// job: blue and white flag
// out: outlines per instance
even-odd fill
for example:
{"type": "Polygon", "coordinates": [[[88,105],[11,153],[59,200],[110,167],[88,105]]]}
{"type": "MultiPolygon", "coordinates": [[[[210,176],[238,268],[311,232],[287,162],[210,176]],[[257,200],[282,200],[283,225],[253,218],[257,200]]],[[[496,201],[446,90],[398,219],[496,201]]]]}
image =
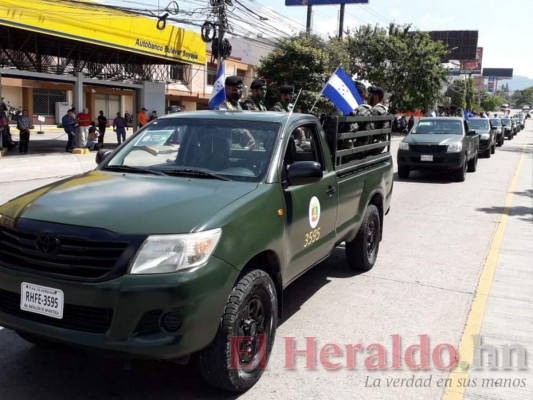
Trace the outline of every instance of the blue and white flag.
{"type": "Polygon", "coordinates": [[[208,103],[208,109],[213,110],[218,109],[219,105],[225,100],[226,96],[225,87],[224,66],[224,62],[222,59],[218,66],[215,83],[214,83],[210,99],[208,103]]]}
{"type": "Polygon", "coordinates": [[[330,78],[322,92],[322,94],[335,104],[336,107],[341,111],[343,115],[347,115],[363,103],[363,102],[352,81],[340,67],[338,67],[330,78]]]}

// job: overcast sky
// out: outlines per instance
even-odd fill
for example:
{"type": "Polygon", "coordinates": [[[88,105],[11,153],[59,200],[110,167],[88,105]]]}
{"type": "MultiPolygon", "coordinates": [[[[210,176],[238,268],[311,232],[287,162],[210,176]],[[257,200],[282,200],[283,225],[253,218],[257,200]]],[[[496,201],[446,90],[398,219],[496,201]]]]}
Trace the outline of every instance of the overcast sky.
{"type": "MultiPolygon", "coordinates": [[[[386,27],[390,21],[400,24],[411,24],[415,28],[426,31],[435,30],[478,30],[478,46],[484,48],[483,59],[483,67],[492,68],[514,68],[514,74],[533,78],[533,0],[484,1],[462,0],[431,1],[427,0],[369,0],[368,4],[346,4],[344,27],[352,27],[363,24],[378,24],[386,27]]],[[[334,6],[313,6],[313,31],[321,33],[338,34],[339,5],[334,6]]],[[[284,15],[294,18],[305,25],[307,16],[307,7],[287,7],[284,0],[260,0],[261,4],[272,7],[284,15]]]]}

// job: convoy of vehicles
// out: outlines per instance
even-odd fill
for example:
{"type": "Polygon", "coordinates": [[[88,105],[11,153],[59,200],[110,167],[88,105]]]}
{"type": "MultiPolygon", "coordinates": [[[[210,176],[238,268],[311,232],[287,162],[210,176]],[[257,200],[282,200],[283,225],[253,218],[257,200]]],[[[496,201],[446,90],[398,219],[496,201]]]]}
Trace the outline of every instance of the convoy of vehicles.
{"type": "MultiPolygon", "coordinates": [[[[317,117],[302,114],[208,111],[172,114],[159,118],[134,134],[115,151],[99,150],[96,170],[46,185],[0,205],[0,325],[12,329],[32,343],[53,342],[118,353],[129,359],[134,357],[172,360],[184,363],[194,358],[204,379],[213,386],[232,391],[244,391],[259,380],[270,354],[282,308],[282,289],[329,255],[337,245],[344,241],[347,265],[355,271],[367,271],[375,264],[383,231],[384,216],[390,208],[393,183],[393,168],[390,150],[390,117],[336,117],[328,120],[326,133],[317,117]],[[357,132],[341,128],[361,124],[357,132]]],[[[462,164],[478,146],[465,153],[457,140],[454,146],[462,164]]]]}

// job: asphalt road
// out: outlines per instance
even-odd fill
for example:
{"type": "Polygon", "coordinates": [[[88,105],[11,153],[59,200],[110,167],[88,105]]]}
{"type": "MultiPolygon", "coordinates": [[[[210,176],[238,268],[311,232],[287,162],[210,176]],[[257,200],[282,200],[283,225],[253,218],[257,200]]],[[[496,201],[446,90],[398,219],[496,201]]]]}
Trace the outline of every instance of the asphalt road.
{"type": "MultiPolygon", "coordinates": [[[[529,121],[527,127],[512,141],[508,141],[489,159],[480,159],[477,172],[468,174],[465,182],[459,184],[443,173],[422,174],[414,172],[409,180],[395,180],[391,213],[385,219],[384,236],[377,263],[371,272],[355,275],[350,272],[345,261],[343,247],[337,248],[330,258],[299,279],[286,290],[284,300],[285,315],[278,329],[276,341],[269,365],[259,383],[239,398],[246,399],[440,399],[445,391],[438,381],[448,377],[448,371],[438,369],[438,354],[433,353],[426,368],[416,369],[419,359],[409,360],[409,346],[424,343],[431,350],[444,348],[446,344],[457,347],[469,315],[470,307],[514,176],[521,159],[525,157],[520,184],[513,193],[516,199],[532,199],[531,179],[533,156],[533,122],[529,121]],[[393,340],[401,340],[402,357],[394,367],[392,359],[393,340]],[[299,351],[307,347],[312,357],[290,355],[291,344],[299,351]],[[362,345],[352,361],[347,355],[348,345],[362,345]],[[336,348],[327,344],[337,345],[341,355],[331,355],[336,348]],[[379,358],[380,350],[384,351],[384,359],[379,358]],[[287,368],[293,359],[295,368],[287,368]]],[[[54,348],[39,348],[25,342],[12,332],[0,327],[0,400],[52,399],[148,399],[235,398],[206,387],[191,367],[161,362],[135,361],[130,364],[98,354],[89,354],[76,349],[54,348]]],[[[69,154],[50,154],[18,158],[32,174],[6,175],[17,171],[16,163],[0,159],[3,172],[0,182],[0,202],[65,175],[78,173],[93,167],[92,156],[76,156],[69,154]]],[[[527,206],[516,206],[509,215],[518,224],[531,228],[531,208],[527,206]]],[[[472,398],[531,398],[533,380],[530,374],[526,388],[517,395],[472,398]]],[[[531,262],[530,253],[525,258],[518,247],[514,251],[524,264],[531,262]]],[[[532,270],[524,269],[524,279],[532,279],[532,270]]],[[[395,155],[398,141],[397,137],[392,148],[395,155]]],[[[442,351],[442,362],[446,363],[446,351],[442,351]]],[[[506,230],[505,235],[521,235],[506,230]]]]}

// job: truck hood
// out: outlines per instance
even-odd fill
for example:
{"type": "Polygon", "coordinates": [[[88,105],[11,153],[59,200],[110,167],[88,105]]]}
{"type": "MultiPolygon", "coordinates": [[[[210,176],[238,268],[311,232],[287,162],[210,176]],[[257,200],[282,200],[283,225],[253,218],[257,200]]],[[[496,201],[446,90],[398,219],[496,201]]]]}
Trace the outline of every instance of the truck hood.
{"type": "Polygon", "coordinates": [[[98,171],[94,171],[67,179],[40,188],[14,199],[0,207],[0,214],[13,219],[22,218],[74,225],[102,228],[115,232],[132,234],[171,233],[182,233],[189,232],[207,223],[210,217],[229,204],[257,188],[257,183],[234,182],[209,179],[192,179],[179,177],[113,173],[98,171]]]}
{"type": "Polygon", "coordinates": [[[410,144],[436,144],[445,145],[453,143],[457,143],[461,141],[463,137],[462,135],[442,134],[411,134],[404,138],[404,141],[410,144]]]}

